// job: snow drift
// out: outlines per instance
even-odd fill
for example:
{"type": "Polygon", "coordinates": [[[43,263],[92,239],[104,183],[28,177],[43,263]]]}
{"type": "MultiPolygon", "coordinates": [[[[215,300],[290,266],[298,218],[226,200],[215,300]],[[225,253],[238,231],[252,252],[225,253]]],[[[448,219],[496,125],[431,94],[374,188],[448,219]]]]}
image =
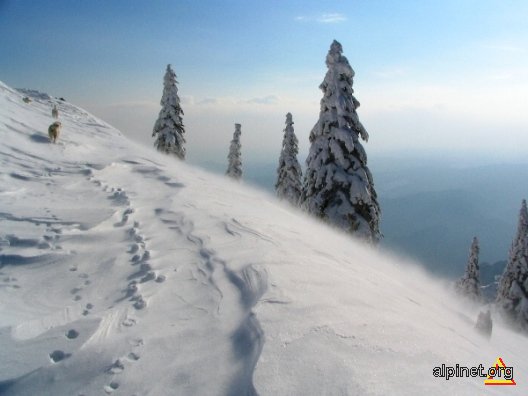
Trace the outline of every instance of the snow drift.
{"type": "Polygon", "coordinates": [[[76,106],[33,91],[18,92],[0,83],[0,250],[0,394],[11,395],[258,395],[321,395],[526,394],[527,339],[495,323],[490,341],[474,331],[478,309],[453,297],[444,286],[428,278],[413,265],[372,250],[280,204],[269,195],[191,167],[128,141],[120,132],[76,106]],[[514,369],[515,387],[484,386],[484,378],[434,378],[434,366],[493,366],[498,356],[514,369]],[[63,128],[58,144],[49,144],[46,132],[54,103],[58,108],[63,128]],[[31,104],[21,101],[26,94],[32,98],[31,104]]]}

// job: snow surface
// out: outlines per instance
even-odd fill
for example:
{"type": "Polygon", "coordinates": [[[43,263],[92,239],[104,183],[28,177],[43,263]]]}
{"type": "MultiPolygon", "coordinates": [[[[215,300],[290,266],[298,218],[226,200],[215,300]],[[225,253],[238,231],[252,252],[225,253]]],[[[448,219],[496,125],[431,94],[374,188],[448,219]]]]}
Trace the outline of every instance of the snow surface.
{"type": "Polygon", "coordinates": [[[22,94],[0,83],[0,359],[0,394],[13,395],[341,395],[441,395],[527,394],[528,346],[527,339],[495,322],[490,341],[473,330],[479,308],[465,304],[409,263],[375,251],[276,201],[272,196],[200,170],[128,141],[111,126],[73,105],[28,91],[22,94]],[[513,369],[517,387],[484,386],[482,378],[434,378],[433,367],[445,365],[492,366],[499,356],[513,369]],[[58,144],[49,144],[46,132],[53,104],[57,104],[63,128],[58,144]],[[21,99],[28,93],[34,101],[26,105],[21,99]]]}

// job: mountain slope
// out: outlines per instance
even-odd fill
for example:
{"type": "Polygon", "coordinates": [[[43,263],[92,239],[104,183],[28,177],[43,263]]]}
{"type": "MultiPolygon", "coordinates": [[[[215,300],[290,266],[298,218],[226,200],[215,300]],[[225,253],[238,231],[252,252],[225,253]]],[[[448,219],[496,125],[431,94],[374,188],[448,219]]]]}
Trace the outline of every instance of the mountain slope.
{"type": "Polygon", "coordinates": [[[526,339],[496,323],[491,341],[479,336],[473,328],[477,310],[453,298],[446,290],[410,265],[369,249],[276,202],[273,197],[191,167],[126,140],[117,130],[73,105],[33,92],[25,91],[33,100],[28,105],[22,101],[22,94],[0,83],[0,126],[3,138],[0,148],[0,395],[94,395],[98,394],[149,395],[313,395],[460,394],[503,394],[503,387],[484,387],[482,378],[436,378],[431,374],[436,365],[492,366],[499,355],[515,370],[518,385],[508,389],[511,394],[527,394],[521,375],[528,371],[526,339]],[[58,104],[63,131],[58,144],[49,144],[45,132],[51,121],[51,102],[58,104]]]}

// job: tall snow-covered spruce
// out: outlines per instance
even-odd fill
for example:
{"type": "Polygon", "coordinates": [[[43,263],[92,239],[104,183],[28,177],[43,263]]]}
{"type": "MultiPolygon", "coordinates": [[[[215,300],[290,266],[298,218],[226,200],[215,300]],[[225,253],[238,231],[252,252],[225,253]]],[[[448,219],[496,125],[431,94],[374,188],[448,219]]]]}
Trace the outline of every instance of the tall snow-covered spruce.
{"type": "Polygon", "coordinates": [[[278,173],[277,181],[275,186],[278,197],[287,201],[294,205],[298,205],[302,192],[302,184],[301,180],[302,174],[301,168],[297,158],[298,150],[298,140],[294,132],[293,122],[291,113],[286,114],[286,127],[284,130],[284,135],[277,173],[278,173]]]}
{"type": "Polygon", "coordinates": [[[478,239],[474,237],[471,245],[470,252],[464,276],[456,282],[455,289],[458,293],[476,302],[481,301],[481,295],[479,273],[479,246],[478,239]]]}
{"type": "Polygon", "coordinates": [[[235,131],[230,146],[228,157],[228,167],[226,173],[226,175],[234,179],[240,179],[242,175],[241,149],[240,136],[241,138],[241,124],[235,124],[235,131]]]}
{"type": "Polygon", "coordinates": [[[308,157],[302,196],[302,206],[312,214],[371,243],[375,243],[382,237],[379,230],[380,210],[371,174],[367,166],[367,156],[358,138],[368,141],[368,134],[358,118],[356,111],[360,104],[353,95],[353,78],[355,74],[343,52],[341,44],[334,40],[326,58],[328,70],[320,88],[323,92],[319,119],[312,130],[309,137],[311,145],[308,157]]]}
{"type": "Polygon", "coordinates": [[[517,232],[512,244],[510,251],[509,259],[499,283],[496,301],[496,305],[500,312],[509,320],[520,328],[528,331],[528,212],[526,200],[523,200],[520,212],[517,232]]]}
{"type": "Polygon", "coordinates": [[[178,94],[176,75],[169,64],[164,77],[164,88],[162,98],[160,103],[162,107],[157,120],[154,126],[152,136],[156,136],[154,144],[158,151],[168,154],[174,155],[180,159],[185,159],[185,137],[184,139],[185,130],[182,119],[183,111],[180,105],[180,100],[178,94]]]}

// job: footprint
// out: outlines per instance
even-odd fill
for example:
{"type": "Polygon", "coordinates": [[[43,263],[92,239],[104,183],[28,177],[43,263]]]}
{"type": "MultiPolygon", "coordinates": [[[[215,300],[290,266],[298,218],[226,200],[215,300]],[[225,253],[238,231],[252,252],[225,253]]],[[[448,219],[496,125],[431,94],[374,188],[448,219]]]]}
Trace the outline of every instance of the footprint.
{"type": "Polygon", "coordinates": [[[135,325],[137,323],[135,319],[127,317],[127,318],[122,321],[122,324],[127,327],[131,327],[135,325]]]}
{"type": "Polygon", "coordinates": [[[138,290],[137,282],[135,281],[131,281],[128,285],[126,291],[125,298],[132,297],[138,290]]]}
{"type": "Polygon", "coordinates": [[[79,295],[75,295],[73,299],[75,301],[80,301],[82,298],[83,297],[79,295]]]}
{"type": "Polygon", "coordinates": [[[118,359],[108,368],[107,368],[106,372],[110,374],[118,374],[124,371],[125,368],[123,363],[118,359]]]}
{"type": "Polygon", "coordinates": [[[141,295],[139,295],[135,297],[134,296],[132,300],[135,301],[133,305],[135,309],[140,310],[145,308],[147,304],[146,303],[146,302],[141,295]]]}
{"type": "Polygon", "coordinates": [[[133,254],[139,251],[140,247],[141,246],[137,243],[135,243],[131,245],[128,252],[129,253],[133,254]]]}
{"type": "Polygon", "coordinates": [[[127,208],[123,213],[121,220],[113,225],[116,227],[121,227],[125,225],[128,221],[129,219],[129,215],[133,213],[134,211],[135,210],[131,208],[127,208]]]}
{"type": "Polygon", "coordinates": [[[144,342],[142,338],[137,338],[130,341],[130,345],[132,345],[134,347],[139,347],[144,345],[144,342]]]}
{"type": "Polygon", "coordinates": [[[83,316],[87,316],[90,312],[90,311],[93,307],[93,304],[89,303],[87,303],[84,310],[83,310],[82,314],[83,316]]]}
{"type": "Polygon", "coordinates": [[[127,356],[127,358],[133,361],[136,361],[140,359],[140,356],[137,354],[133,352],[130,352],[127,356]]]}
{"type": "Polygon", "coordinates": [[[166,279],[166,276],[164,275],[159,275],[155,280],[155,282],[159,283],[163,283],[166,279]]]}
{"type": "Polygon", "coordinates": [[[52,361],[52,362],[56,363],[65,359],[71,356],[71,354],[68,354],[64,352],[61,350],[56,350],[49,354],[49,356],[52,361]]]}
{"type": "Polygon", "coordinates": [[[105,386],[104,389],[105,392],[109,394],[113,392],[119,388],[119,383],[115,382],[111,382],[110,384],[105,386]]]}
{"type": "Polygon", "coordinates": [[[156,275],[154,271],[149,271],[145,276],[141,278],[139,282],[141,283],[145,283],[149,281],[154,280],[156,279],[156,275]]]}
{"type": "Polygon", "coordinates": [[[71,329],[65,334],[68,339],[74,339],[78,337],[79,333],[79,332],[74,329],[71,329]]]}

